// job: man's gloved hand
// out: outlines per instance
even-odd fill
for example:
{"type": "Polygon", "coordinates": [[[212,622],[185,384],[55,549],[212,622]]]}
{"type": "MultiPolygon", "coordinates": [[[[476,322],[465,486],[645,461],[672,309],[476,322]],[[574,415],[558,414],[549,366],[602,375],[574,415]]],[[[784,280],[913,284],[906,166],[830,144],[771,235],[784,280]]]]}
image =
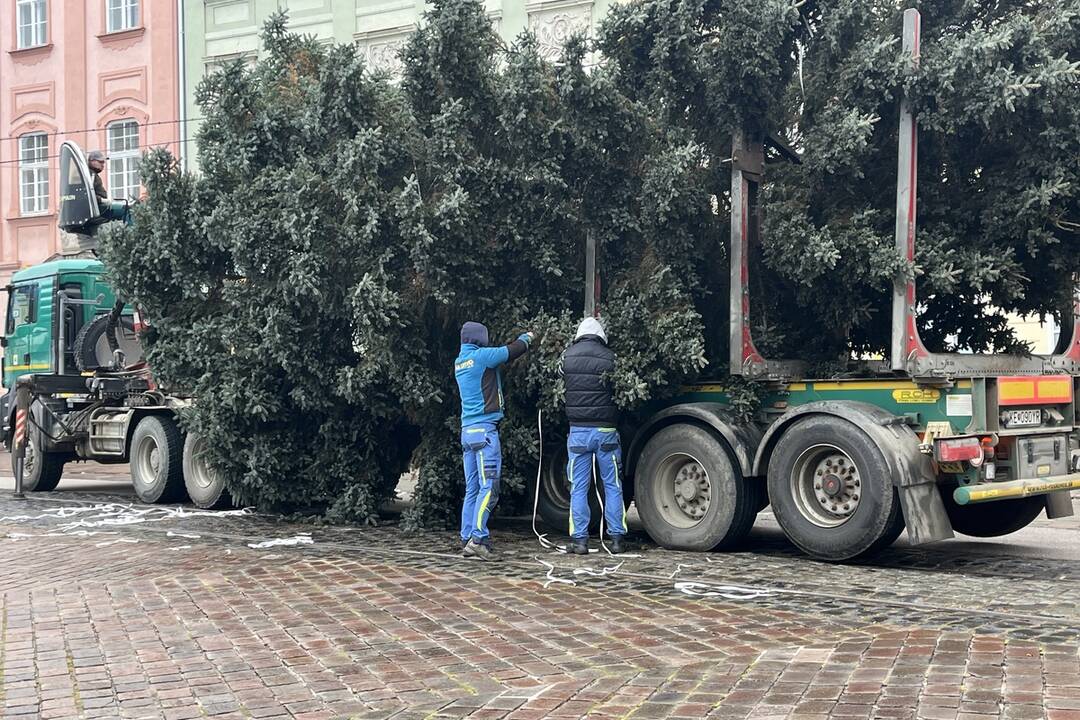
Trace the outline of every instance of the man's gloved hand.
{"type": "Polygon", "coordinates": [[[532,332],[526,332],[519,335],[518,340],[524,342],[527,346],[531,346],[531,342],[535,340],[536,334],[532,332]]]}

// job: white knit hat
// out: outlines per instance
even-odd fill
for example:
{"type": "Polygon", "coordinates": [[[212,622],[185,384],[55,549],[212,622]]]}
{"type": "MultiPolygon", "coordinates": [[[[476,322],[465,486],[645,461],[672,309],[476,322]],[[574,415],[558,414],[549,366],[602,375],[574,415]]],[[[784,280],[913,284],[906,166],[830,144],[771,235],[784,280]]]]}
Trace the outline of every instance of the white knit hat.
{"type": "Polygon", "coordinates": [[[606,345],[607,339],[605,331],[599,320],[593,317],[586,317],[579,324],[575,338],[577,340],[587,335],[593,335],[599,337],[606,345]]]}

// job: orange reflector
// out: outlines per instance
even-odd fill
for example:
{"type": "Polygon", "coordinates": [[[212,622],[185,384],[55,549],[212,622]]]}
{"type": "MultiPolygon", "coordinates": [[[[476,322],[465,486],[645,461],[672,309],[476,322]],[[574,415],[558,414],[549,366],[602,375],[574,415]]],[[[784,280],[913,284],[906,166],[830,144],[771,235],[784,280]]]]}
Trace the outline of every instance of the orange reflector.
{"type": "Polygon", "coordinates": [[[1068,376],[1043,376],[1027,377],[1020,376],[1016,377],[1001,377],[997,378],[999,406],[1042,404],[1060,404],[1072,402],[1072,379],[1068,376]]]}

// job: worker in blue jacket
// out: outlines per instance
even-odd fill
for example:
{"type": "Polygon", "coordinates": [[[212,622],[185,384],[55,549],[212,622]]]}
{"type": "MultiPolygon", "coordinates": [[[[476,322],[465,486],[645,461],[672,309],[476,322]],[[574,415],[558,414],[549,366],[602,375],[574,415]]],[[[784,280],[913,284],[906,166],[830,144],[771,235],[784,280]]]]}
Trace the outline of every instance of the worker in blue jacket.
{"type": "Polygon", "coordinates": [[[501,468],[501,451],[497,424],[504,417],[500,366],[523,355],[536,336],[532,333],[523,333],[514,341],[504,346],[488,347],[488,330],[482,323],[466,321],[461,328],[459,354],[455,361],[455,375],[461,398],[461,440],[466,489],[462,511],[461,536],[464,556],[488,560],[491,554],[487,521],[498,500],[501,468]]]}

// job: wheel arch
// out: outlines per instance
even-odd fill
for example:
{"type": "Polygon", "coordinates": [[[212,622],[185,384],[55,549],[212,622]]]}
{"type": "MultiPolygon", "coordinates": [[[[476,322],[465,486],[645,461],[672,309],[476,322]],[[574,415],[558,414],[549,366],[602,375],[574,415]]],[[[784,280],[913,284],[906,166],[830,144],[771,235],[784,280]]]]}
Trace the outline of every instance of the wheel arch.
{"type": "Polygon", "coordinates": [[[854,424],[871,438],[882,452],[889,466],[893,486],[897,489],[910,540],[914,545],[953,537],[953,532],[944,506],[937,489],[937,478],[931,466],[929,457],[920,451],[918,435],[902,418],[874,405],[860,402],[821,401],[806,404],[790,410],[773,423],[765,433],[758,447],[753,464],[754,474],[766,475],[771,457],[779,440],[800,421],[809,417],[825,415],[835,417],[854,424]]]}
{"type": "MultiPolygon", "coordinates": [[[[171,408],[159,406],[151,406],[147,407],[141,407],[131,408],[125,432],[124,455],[124,461],[130,461],[132,440],[135,430],[142,419],[151,416],[163,417],[176,422],[175,414],[171,408]]],[[[184,434],[182,427],[180,432],[184,434]]]]}
{"type": "Polygon", "coordinates": [[[627,476],[632,479],[644,448],[648,441],[660,430],[676,424],[685,423],[697,425],[709,431],[720,440],[743,477],[753,476],[753,460],[762,436],[761,430],[751,423],[740,422],[726,405],[718,403],[685,403],[671,406],[651,416],[634,434],[627,457],[627,476]]]}
{"type": "Polygon", "coordinates": [[[874,405],[858,402],[818,401],[799,406],[788,411],[769,426],[758,445],[752,465],[754,474],[763,476],[767,474],[768,463],[780,438],[799,421],[815,415],[829,415],[848,421],[859,426],[881,445],[880,438],[875,435],[874,428],[898,423],[901,419],[874,405]]]}

